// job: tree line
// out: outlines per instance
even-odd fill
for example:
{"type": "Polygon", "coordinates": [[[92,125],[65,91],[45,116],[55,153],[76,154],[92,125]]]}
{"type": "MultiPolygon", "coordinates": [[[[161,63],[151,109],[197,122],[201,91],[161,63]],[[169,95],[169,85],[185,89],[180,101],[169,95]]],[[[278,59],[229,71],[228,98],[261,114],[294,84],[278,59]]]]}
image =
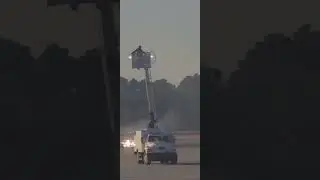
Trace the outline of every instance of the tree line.
{"type": "Polygon", "coordinates": [[[211,151],[214,161],[210,161],[211,165],[222,170],[215,173],[236,179],[245,179],[261,177],[278,177],[284,174],[288,177],[289,173],[294,177],[296,172],[292,169],[311,169],[319,160],[319,148],[318,144],[320,136],[318,121],[319,121],[320,83],[320,31],[312,30],[310,25],[303,25],[291,36],[280,33],[275,33],[265,36],[263,41],[257,42],[255,46],[247,52],[244,59],[238,61],[238,68],[230,76],[227,81],[223,81],[221,70],[206,67],[202,67],[201,100],[202,122],[210,123],[211,140],[212,146],[211,151]],[[290,172],[282,170],[290,168],[290,172]]]}
{"type": "MultiPolygon", "coordinates": [[[[0,74],[0,84],[1,82],[0,94],[2,98],[1,102],[0,115],[6,117],[6,121],[1,121],[1,127],[46,127],[50,128],[55,127],[97,127],[95,119],[103,117],[106,110],[101,109],[105,99],[103,79],[99,50],[95,49],[88,50],[81,56],[77,58],[70,56],[68,49],[60,47],[55,44],[48,45],[39,57],[36,58],[31,55],[29,47],[5,38],[1,38],[0,41],[0,74]]],[[[165,119],[166,123],[177,128],[194,128],[199,129],[200,125],[200,104],[199,94],[200,74],[194,74],[196,75],[185,77],[177,87],[162,79],[154,82],[155,97],[157,109],[158,120],[165,119]]],[[[122,124],[133,122],[148,118],[148,108],[145,93],[145,85],[143,81],[138,81],[134,79],[130,80],[120,77],[120,116],[122,124]]]]}
{"type": "MultiPolygon", "coordinates": [[[[177,86],[172,84],[164,79],[157,80],[152,83],[156,108],[156,113],[158,121],[169,128],[180,129],[200,129],[200,74],[194,74],[194,75],[185,77],[177,86]]],[[[146,94],[146,88],[144,80],[139,81],[135,79],[129,80],[120,76],[120,119],[122,125],[131,124],[143,120],[149,119],[148,115],[148,104],[146,94]]]]}
{"type": "Polygon", "coordinates": [[[1,87],[0,89],[1,101],[0,115],[5,119],[1,121],[1,127],[46,127],[50,128],[59,127],[96,127],[98,121],[93,119],[102,117],[105,110],[101,109],[105,99],[103,79],[100,57],[100,52],[96,49],[92,49],[85,52],[81,57],[77,58],[70,56],[68,49],[62,48],[55,44],[48,45],[39,57],[35,58],[31,55],[29,47],[5,38],[1,38],[0,41],[0,81],[1,87]]]}
{"type": "MultiPolygon", "coordinates": [[[[0,38],[0,125],[6,145],[1,161],[6,165],[6,170],[12,178],[12,170],[16,170],[15,177],[25,177],[33,175],[37,177],[57,176],[75,174],[80,172],[84,175],[105,173],[105,169],[91,165],[104,164],[108,162],[116,162],[116,156],[109,156],[114,153],[116,149],[110,147],[118,147],[117,133],[110,132],[109,120],[106,116],[106,102],[100,54],[99,49],[89,49],[79,57],[70,57],[68,49],[60,47],[56,44],[48,45],[42,53],[37,57],[32,56],[29,47],[6,38],[0,38]]],[[[113,83],[119,83],[119,76],[115,71],[110,78],[113,83]]],[[[120,54],[115,52],[110,55],[111,63],[120,61],[115,55],[120,54]]],[[[114,99],[119,97],[118,92],[114,92],[114,99]]],[[[118,67],[115,65],[110,63],[110,67],[118,67]]]]}

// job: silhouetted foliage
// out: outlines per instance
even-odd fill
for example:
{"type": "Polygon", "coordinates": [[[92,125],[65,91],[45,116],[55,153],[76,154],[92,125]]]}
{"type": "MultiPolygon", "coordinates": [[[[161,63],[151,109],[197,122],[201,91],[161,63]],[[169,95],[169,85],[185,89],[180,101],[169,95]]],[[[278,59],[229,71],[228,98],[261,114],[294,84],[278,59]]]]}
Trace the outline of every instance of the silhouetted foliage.
{"type": "Polygon", "coordinates": [[[13,120],[3,121],[3,126],[16,127],[22,126],[33,127],[45,127],[50,128],[62,126],[67,127],[94,127],[98,124],[91,124],[98,121],[90,121],[89,119],[96,118],[106,111],[100,108],[105,99],[104,88],[100,56],[99,52],[95,49],[87,51],[84,56],[79,58],[69,57],[67,49],[61,48],[55,44],[49,45],[39,57],[35,59],[30,55],[29,48],[27,47],[6,39],[0,39],[1,77],[1,92],[2,101],[1,116],[5,117],[13,120]],[[30,115],[18,115],[25,113],[30,115]]]}
{"type": "MultiPolygon", "coordinates": [[[[234,179],[259,179],[263,177],[278,178],[285,168],[289,168],[291,173],[298,168],[312,168],[319,160],[319,146],[317,146],[320,135],[316,124],[320,117],[317,109],[320,95],[320,65],[319,61],[320,43],[320,32],[311,30],[310,25],[304,25],[291,37],[280,34],[272,34],[265,36],[264,41],[256,43],[255,47],[248,51],[244,60],[239,61],[238,68],[231,75],[226,86],[220,92],[210,96],[212,108],[215,119],[212,124],[220,129],[215,133],[219,138],[212,138],[214,159],[213,166],[222,169],[224,176],[234,179]]],[[[201,94],[207,90],[201,88],[201,94]]]]}
{"type": "Polygon", "coordinates": [[[70,57],[68,49],[62,48],[55,44],[49,45],[37,59],[33,58],[28,47],[1,37],[0,42],[0,93],[1,97],[0,108],[0,126],[4,129],[31,128],[26,132],[16,131],[10,136],[16,145],[7,150],[5,154],[6,158],[2,160],[12,172],[14,168],[19,174],[23,171],[39,176],[46,176],[61,175],[67,173],[79,174],[101,172],[96,165],[106,163],[101,161],[106,159],[102,154],[110,154],[111,152],[102,147],[103,141],[110,142],[114,140],[108,127],[109,123],[106,117],[107,110],[105,104],[105,91],[101,63],[100,52],[96,49],[89,50],[80,58],[70,57]],[[58,169],[54,166],[59,165],[58,169]]]}
{"type": "Polygon", "coordinates": [[[0,90],[1,98],[1,104],[0,113],[4,120],[0,121],[0,125],[3,127],[16,127],[19,123],[19,111],[21,99],[29,94],[24,90],[28,87],[30,80],[30,76],[33,59],[30,53],[29,48],[20,44],[7,39],[0,39],[0,76],[0,80],[1,86],[0,90]]]}
{"type": "MultiPolygon", "coordinates": [[[[100,53],[97,49],[89,50],[82,56],[78,58],[70,57],[68,49],[62,48],[55,44],[50,44],[36,60],[30,54],[28,48],[17,43],[12,42],[8,40],[3,40],[2,47],[3,52],[0,56],[4,59],[1,73],[3,73],[3,83],[8,83],[0,90],[5,91],[7,88],[7,94],[2,97],[8,99],[6,107],[8,108],[12,106],[11,111],[6,111],[6,113],[12,112],[10,116],[13,118],[15,114],[24,114],[17,117],[16,121],[7,121],[10,122],[15,122],[24,127],[43,127],[50,128],[62,126],[65,127],[95,127],[94,121],[88,120],[100,117],[106,111],[101,108],[105,100],[103,79],[100,57],[100,53]],[[10,92],[14,98],[19,97],[15,103],[9,97],[10,92]],[[21,94],[12,94],[16,92],[21,94]]],[[[176,117],[172,121],[179,121],[187,127],[199,128],[199,88],[200,76],[194,75],[184,79],[177,88],[163,79],[154,82],[155,97],[157,105],[157,114],[159,119],[164,118],[169,111],[175,111],[176,117]]],[[[145,93],[145,85],[143,81],[129,80],[121,78],[121,90],[122,92],[121,107],[122,114],[128,116],[125,121],[134,121],[148,118],[148,108],[145,93]]]]}

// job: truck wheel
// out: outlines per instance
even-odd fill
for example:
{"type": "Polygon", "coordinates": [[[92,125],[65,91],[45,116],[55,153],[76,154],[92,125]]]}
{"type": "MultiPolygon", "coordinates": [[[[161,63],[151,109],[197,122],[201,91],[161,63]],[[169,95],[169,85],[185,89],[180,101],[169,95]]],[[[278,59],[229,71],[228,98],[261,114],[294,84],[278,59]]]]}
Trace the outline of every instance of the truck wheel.
{"type": "Polygon", "coordinates": [[[147,154],[145,154],[144,157],[144,162],[146,165],[150,165],[151,163],[151,161],[147,154]]]}
{"type": "Polygon", "coordinates": [[[171,164],[177,164],[177,160],[175,159],[173,160],[171,160],[171,164]]]}
{"type": "Polygon", "coordinates": [[[177,155],[175,155],[171,160],[171,164],[177,164],[177,155]]]}
{"type": "Polygon", "coordinates": [[[163,164],[168,164],[168,160],[161,160],[160,163],[163,164]]]}
{"type": "Polygon", "coordinates": [[[141,153],[136,153],[137,161],[138,164],[143,164],[144,163],[142,155],[139,154],[141,153]]]}

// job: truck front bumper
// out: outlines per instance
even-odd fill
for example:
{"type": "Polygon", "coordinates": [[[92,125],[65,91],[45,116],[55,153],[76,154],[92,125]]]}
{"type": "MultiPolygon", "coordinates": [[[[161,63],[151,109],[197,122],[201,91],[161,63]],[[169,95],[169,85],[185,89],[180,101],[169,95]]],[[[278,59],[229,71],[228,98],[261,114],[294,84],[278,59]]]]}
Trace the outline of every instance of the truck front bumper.
{"type": "Polygon", "coordinates": [[[166,152],[162,153],[147,153],[148,158],[152,161],[169,161],[177,158],[177,153],[175,152],[166,152]]]}

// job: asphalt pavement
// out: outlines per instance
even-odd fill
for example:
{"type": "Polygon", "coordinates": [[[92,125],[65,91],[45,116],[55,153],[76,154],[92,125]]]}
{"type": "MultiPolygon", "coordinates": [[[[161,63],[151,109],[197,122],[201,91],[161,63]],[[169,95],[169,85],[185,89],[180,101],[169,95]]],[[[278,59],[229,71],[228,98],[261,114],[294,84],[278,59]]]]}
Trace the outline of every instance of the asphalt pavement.
{"type": "Polygon", "coordinates": [[[120,154],[120,180],[183,180],[200,180],[200,133],[196,132],[190,133],[180,133],[176,134],[177,149],[178,155],[178,164],[174,165],[163,165],[158,162],[154,162],[150,165],[145,165],[137,164],[136,158],[131,149],[130,148],[121,150],[120,154]]]}

